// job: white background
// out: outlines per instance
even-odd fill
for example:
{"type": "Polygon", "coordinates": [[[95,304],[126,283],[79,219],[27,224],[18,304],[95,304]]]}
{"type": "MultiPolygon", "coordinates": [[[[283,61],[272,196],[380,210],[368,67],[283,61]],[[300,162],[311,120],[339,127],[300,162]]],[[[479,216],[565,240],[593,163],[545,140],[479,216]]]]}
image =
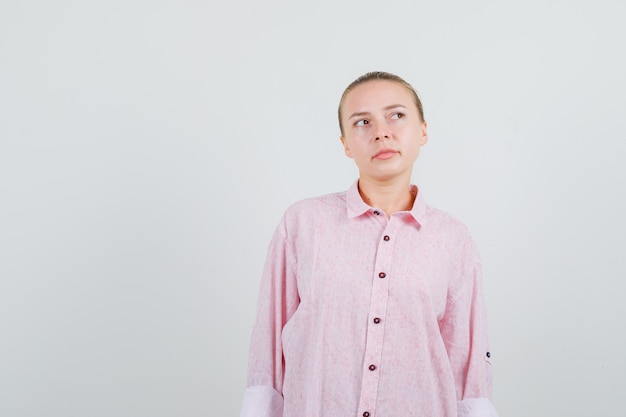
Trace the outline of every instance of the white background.
{"type": "Polygon", "coordinates": [[[625,364],[625,199],[626,85],[624,1],[327,1],[317,2],[273,1],[1,1],[0,6],[0,415],[13,417],[128,416],[238,416],[244,389],[248,346],[260,275],[269,238],[284,209],[298,199],[347,189],[358,173],[339,145],[336,109],[341,92],[354,78],[370,70],[387,70],[405,77],[421,94],[431,137],[417,163],[414,178],[430,204],[453,214],[467,224],[482,250],[495,369],[494,402],[502,417],[622,416],[625,364]]]}

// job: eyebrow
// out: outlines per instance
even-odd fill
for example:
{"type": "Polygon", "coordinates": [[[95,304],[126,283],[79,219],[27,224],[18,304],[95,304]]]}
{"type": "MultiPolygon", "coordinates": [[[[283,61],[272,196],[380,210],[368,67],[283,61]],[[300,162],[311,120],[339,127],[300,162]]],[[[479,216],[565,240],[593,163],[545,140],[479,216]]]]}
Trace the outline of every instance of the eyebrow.
{"type": "MultiPolygon", "coordinates": [[[[393,104],[387,106],[382,109],[386,111],[389,110],[396,108],[402,108],[406,109],[407,107],[401,104],[393,104]]],[[[353,119],[351,118],[369,115],[372,114],[369,112],[356,112],[354,113],[347,118],[349,119],[353,119]]]]}

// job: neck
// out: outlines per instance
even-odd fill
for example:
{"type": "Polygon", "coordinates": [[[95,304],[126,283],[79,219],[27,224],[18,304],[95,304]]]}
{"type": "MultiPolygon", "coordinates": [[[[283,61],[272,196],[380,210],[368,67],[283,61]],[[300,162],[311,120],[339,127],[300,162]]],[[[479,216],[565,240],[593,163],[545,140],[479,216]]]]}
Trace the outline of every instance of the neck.
{"type": "Polygon", "coordinates": [[[411,193],[410,186],[410,179],[401,180],[390,182],[382,182],[360,177],[358,184],[359,192],[365,203],[372,207],[381,208],[389,218],[394,212],[403,211],[409,211],[413,206],[416,194],[411,193]]]}

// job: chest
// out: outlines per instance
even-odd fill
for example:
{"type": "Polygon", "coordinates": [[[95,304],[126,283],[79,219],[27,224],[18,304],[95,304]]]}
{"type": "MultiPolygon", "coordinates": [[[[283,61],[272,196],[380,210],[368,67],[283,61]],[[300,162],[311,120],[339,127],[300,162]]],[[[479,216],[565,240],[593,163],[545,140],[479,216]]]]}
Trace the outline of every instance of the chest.
{"type": "Polygon", "coordinates": [[[298,289],[302,304],[314,306],[317,311],[344,309],[365,314],[373,300],[384,300],[391,310],[404,317],[440,317],[444,310],[452,271],[453,255],[436,237],[422,231],[416,226],[392,220],[385,222],[363,219],[341,224],[326,224],[316,226],[311,233],[296,242],[297,271],[298,289]]]}

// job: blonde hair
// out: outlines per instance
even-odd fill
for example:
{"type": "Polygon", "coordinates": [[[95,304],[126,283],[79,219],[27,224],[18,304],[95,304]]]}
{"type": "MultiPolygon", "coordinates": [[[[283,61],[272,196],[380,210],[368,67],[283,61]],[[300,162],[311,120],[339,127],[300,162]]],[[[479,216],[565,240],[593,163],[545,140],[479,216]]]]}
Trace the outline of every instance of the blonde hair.
{"type": "Polygon", "coordinates": [[[380,71],[372,71],[374,72],[369,72],[359,77],[350,84],[347,87],[342,94],[338,108],[338,115],[340,131],[342,136],[344,135],[343,125],[341,118],[342,109],[345,99],[349,92],[353,90],[356,87],[367,82],[378,80],[384,80],[398,83],[405,87],[413,96],[418,112],[422,122],[425,121],[422,103],[416,91],[410,84],[400,77],[391,73],[380,71]]]}

